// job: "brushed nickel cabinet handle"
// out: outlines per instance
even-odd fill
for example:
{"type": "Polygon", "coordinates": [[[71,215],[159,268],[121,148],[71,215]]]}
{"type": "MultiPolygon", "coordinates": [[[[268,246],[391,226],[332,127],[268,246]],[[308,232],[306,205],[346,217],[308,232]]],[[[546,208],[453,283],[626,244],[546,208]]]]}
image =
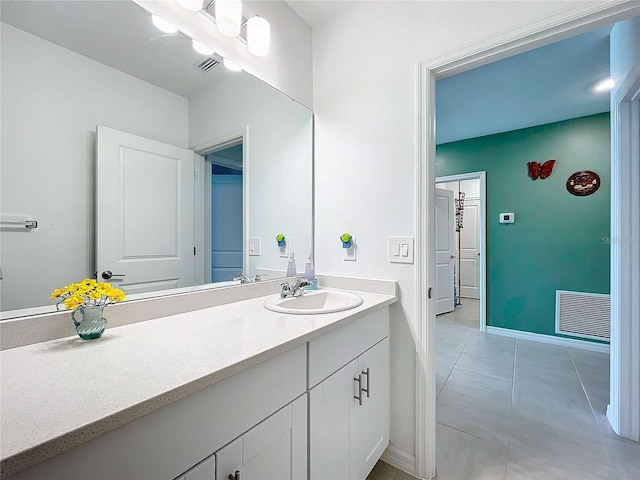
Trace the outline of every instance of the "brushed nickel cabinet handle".
{"type": "Polygon", "coordinates": [[[359,374],[358,377],[354,377],[354,382],[355,380],[358,384],[358,396],[354,395],[354,399],[358,400],[360,407],[362,404],[363,398],[362,391],[363,393],[362,384],[362,374],[359,374]]]}
{"type": "Polygon", "coordinates": [[[366,389],[362,387],[362,391],[366,392],[367,396],[367,398],[370,398],[370,377],[371,379],[370,372],[370,368],[365,369],[367,370],[362,371],[362,375],[366,375],[367,379],[366,385],[366,389]]]}

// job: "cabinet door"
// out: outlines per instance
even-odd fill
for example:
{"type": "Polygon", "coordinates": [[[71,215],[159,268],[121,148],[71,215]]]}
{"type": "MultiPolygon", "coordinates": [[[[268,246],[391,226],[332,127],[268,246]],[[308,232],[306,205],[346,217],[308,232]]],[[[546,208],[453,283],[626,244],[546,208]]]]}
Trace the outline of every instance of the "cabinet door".
{"type": "Polygon", "coordinates": [[[358,393],[357,384],[354,380],[359,374],[357,358],[339,370],[312,389],[309,394],[310,420],[309,424],[310,432],[309,442],[310,460],[310,478],[314,480],[348,480],[355,479],[357,474],[357,458],[353,449],[357,427],[354,411],[359,402],[353,397],[358,393]]]}
{"type": "Polygon", "coordinates": [[[363,379],[363,387],[369,391],[363,394],[363,402],[356,410],[358,417],[357,445],[355,450],[358,460],[358,473],[357,478],[362,480],[366,478],[389,444],[390,416],[390,407],[389,338],[387,337],[359,357],[359,369],[363,379]]]}
{"type": "Polygon", "coordinates": [[[305,480],[307,476],[307,397],[304,395],[271,416],[220,450],[215,455],[217,466],[217,480],[225,480],[239,471],[241,480],[305,480]]]}
{"type": "Polygon", "coordinates": [[[212,455],[201,462],[188,471],[182,476],[176,480],[215,480],[215,457],[216,456],[212,455]]]}

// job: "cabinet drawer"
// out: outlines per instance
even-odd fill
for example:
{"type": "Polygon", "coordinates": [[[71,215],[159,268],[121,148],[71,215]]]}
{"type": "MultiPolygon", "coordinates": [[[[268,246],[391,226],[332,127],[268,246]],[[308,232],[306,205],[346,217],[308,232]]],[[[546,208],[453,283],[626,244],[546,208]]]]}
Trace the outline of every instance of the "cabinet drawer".
{"type": "Polygon", "coordinates": [[[17,474],[11,480],[84,478],[94,480],[105,479],[171,479],[176,478],[223,446],[304,393],[306,384],[306,347],[303,345],[257,365],[163,408],[17,474]]]}
{"type": "Polygon", "coordinates": [[[381,340],[389,335],[389,307],[373,312],[345,326],[310,341],[308,345],[309,372],[308,383],[309,389],[329,376],[381,340]]]}

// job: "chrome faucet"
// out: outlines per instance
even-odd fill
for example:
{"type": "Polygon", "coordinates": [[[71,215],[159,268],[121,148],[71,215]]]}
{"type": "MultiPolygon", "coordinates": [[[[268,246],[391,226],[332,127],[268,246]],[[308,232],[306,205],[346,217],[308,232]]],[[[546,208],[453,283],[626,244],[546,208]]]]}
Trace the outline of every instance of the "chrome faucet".
{"type": "Polygon", "coordinates": [[[262,278],[266,276],[266,274],[256,274],[254,278],[255,279],[252,279],[242,272],[240,272],[237,276],[233,278],[233,280],[239,280],[241,284],[257,282],[261,282],[262,278]]]}
{"type": "Polygon", "coordinates": [[[250,283],[252,283],[252,279],[250,278],[242,272],[240,272],[237,276],[232,279],[235,280],[239,280],[241,284],[250,283]]]}
{"type": "Polygon", "coordinates": [[[280,283],[279,285],[282,289],[280,295],[281,298],[300,296],[304,295],[305,291],[304,288],[312,283],[305,279],[298,279],[293,287],[286,281],[280,283]]]}

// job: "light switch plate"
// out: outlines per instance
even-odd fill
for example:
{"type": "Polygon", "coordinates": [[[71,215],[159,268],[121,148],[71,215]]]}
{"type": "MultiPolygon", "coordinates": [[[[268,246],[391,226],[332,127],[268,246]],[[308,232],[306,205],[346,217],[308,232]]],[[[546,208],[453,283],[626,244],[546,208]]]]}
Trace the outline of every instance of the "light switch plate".
{"type": "Polygon", "coordinates": [[[399,263],[412,264],[414,261],[414,237],[389,237],[388,258],[390,263],[399,263]]]}
{"type": "Polygon", "coordinates": [[[249,240],[249,256],[260,256],[261,254],[261,238],[259,237],[250,237],[249,240]]]}

